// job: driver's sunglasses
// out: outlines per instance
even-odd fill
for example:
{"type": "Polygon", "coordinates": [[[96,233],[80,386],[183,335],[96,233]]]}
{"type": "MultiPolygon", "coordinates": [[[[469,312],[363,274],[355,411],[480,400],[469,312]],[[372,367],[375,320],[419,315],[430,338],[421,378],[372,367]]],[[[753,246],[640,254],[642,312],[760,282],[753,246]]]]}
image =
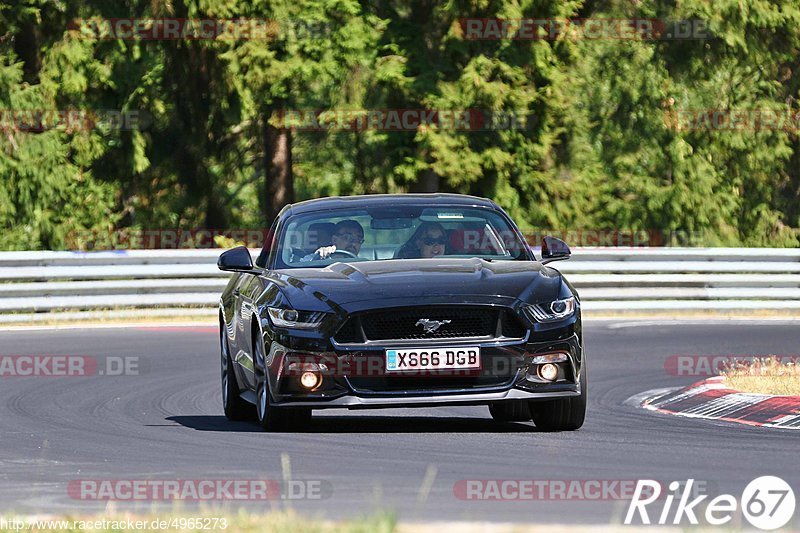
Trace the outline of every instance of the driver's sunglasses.
{"type": "Polygon", "coordinates": [[[440,245],[447,245],[447,238],[443,236],[439,237],[424,237],[422,240],[423,244],[427,246],[440,245]]]}
{"type": "Polygon", "coordinates": [[[351,233],[336,233],[335,236],[348,242],[363,244],[364,238],[361,236],[351,233]]]}

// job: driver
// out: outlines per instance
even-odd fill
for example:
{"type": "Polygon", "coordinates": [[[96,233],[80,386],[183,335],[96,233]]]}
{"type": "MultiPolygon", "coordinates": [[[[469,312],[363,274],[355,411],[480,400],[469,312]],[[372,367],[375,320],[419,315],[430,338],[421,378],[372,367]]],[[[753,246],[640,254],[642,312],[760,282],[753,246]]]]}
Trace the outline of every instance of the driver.
{"type": "Polygon", "coordinates": [[[312,254],[305,256],[301,261],[307,261],[325,259],[337,250],[348,252],[354,256],[357,256],[364,241],[364,231],[361,225],[355,220],[347,219],[339,222],[335,225],[331,240],[332,246],[323,246],[319,248],[312,254]]]}

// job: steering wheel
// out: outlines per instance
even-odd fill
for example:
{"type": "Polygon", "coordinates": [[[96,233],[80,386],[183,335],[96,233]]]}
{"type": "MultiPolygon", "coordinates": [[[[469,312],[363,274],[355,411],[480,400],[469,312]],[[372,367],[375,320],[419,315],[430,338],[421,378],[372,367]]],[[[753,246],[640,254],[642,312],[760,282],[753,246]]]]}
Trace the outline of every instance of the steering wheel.
{"type": "Polygon", "coordinates": [[[337,250],[333,252],[327,257],[332,258],[333,258],[337,256],[347,258],[358,258],[360,257],[346,250],[337,250]]]}

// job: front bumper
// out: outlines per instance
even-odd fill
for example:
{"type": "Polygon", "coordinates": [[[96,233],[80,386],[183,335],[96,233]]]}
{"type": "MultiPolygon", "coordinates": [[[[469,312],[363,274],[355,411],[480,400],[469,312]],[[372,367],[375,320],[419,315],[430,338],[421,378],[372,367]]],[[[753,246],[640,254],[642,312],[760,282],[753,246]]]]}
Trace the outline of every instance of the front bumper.
{"type": "Polygon", "coordinates": [[[290,400],[279,403],[282,407],[308,407],[317,409],[326,408],[366,409],[375,408],[432,407],[450,405],[482,405],[495,402],[524,400],[535,401],[569,397],[581,396],[579,383],[573,391],[541,392],[532,392],[516,389],[509,389],[504,391],[475,393],[471,392],[458,392],[432,395],[381,397],[365,397],[347,394],[334,399],[322,401],[294,401],[290,400]]]}
{"type": "MultiPolygon", "coordinates": [[[[380,371],[366,378],[343,375],[323,376],[323,387],[313,391],[305,391],[291,383],[298,378],[286,375],[286,369],[293,357],[305,352],[295,343],[292,349],[273,344],[267,364],[274,403],[281,406],[291,407],[363,409],[456,405],[477,405],[508,401],[537,401],[580,396],[580,375],[584,360],[579,318],[560,327],[543,332],[530,332],[526,338],[502,343],[495,342],[480,344],[481,356],[486,372],[476,379],[449,380],[435,377],[407,380],[408,386],[396,384],[403,379],[380,371]],[[549,383],[536,379],[532,363],[534,356],[554,352],[568,353],[563,379],[549,383]],[[497,359],[508,362],[502,375],[493,372],[490,368],[497,368],[497,359]],[[388,385],[394,379],[394,385],[388,385]]],[[[354,348],[333,345],[331,353],[310,355],[339,360],[363,357],[381,361],[384,357],[384,347],[354,348]]]]}

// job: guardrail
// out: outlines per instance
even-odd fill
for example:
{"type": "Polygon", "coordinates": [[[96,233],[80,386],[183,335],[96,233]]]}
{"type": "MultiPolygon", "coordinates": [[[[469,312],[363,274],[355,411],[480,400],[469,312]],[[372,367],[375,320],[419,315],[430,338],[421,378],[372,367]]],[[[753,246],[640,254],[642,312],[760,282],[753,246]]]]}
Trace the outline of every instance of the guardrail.
{"type": "MultiPolygon", "coordinates": [[[[564,273],[580,292],[583,309],[592,311],[765,310],[796,310],[800,315],[800,249],[678,248],[576,248],[571,260],[550,264],[564,273]]],[[[7,313],[39,313],[57,310],[74,311],[121,308],[168,308],[205,308],[212,314],[229,275],[216,269],[216,261],[221,249],[198,250],[111,251],[105,252],[0,252],[0,313],[5,313],[3,321],[12,321],[7,313]]]]}

